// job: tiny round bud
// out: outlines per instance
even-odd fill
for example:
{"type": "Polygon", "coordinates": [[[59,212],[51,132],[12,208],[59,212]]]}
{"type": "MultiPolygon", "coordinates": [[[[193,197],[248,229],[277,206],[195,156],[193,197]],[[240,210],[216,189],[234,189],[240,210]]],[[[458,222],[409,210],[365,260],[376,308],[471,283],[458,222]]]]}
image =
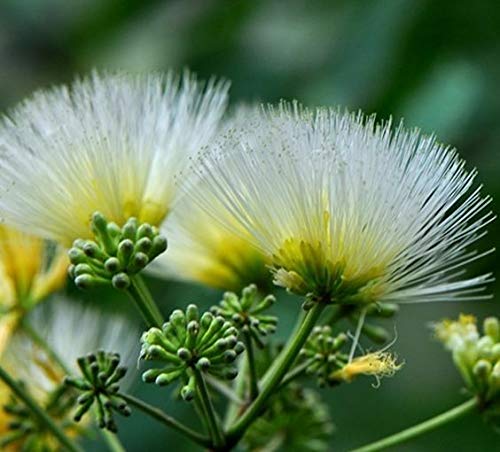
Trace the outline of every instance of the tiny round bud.
{"type": "Polygon", "coordinates": [[[196,364],[196,367],[201,371],[206,371],[210,367],[211,363],[209,359],[205,357],[201,357],[196,364]]]}
{"type": "Polygon", "coordinates": [[[187,361],[191,359],[192,357],[192,355],[190,351],[186,348],[182,347],[177,352],[177,356],[184,361],[187,361]]]}
{"type": "Polygon", "coordinates": [[[136,242],[135,248],[139,251],[148,254],[152,247],[152,242],[149,238],[145,237],[143,237],[136,242]]]}
{"type": "Polygon", "coordinates": [[[83,290],[87,290],[95,286],[94,282],[94,278],[91,275],[87,274],[82,274],[84,275],[77,276],[74,281],[76,286],[80,289],[83,290]]]}
{"type": "Polygon", "coordinates": [[[189,401],[193,400],[195,393],[193,389],[193,388],[188,385],[185,385],[181,390],[181,396],[185,401],[189,401]]]}
{"type": "Polygon", "coordinates": [[[123,290],[128,288],[131,284],[130,279],[128,275],[124,273],[119,273],[115,275],[114,275],[112,279],[112,283],[113,287],[119,290],[123,290]]]}
{"type": "Polygon", "coordinates": [[[104,265],[106,270],[112,274],[117,273],[120,269],[120,261],[115,257],[110,257],[105,261],[104,265]]]}

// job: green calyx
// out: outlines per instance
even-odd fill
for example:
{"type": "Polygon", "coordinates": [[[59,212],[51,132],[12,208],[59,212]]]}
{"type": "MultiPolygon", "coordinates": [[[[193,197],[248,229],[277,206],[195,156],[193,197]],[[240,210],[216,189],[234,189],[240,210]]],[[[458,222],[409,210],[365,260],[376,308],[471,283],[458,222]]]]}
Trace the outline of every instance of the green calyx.
{"type": "Polygon", "coordinates": [[[218,305],[211,308],[212,313],[223,317],[228,321],[232,323],[235,328],[244,333],[248,333],[258,346],[262,348],[264,344],[260,336],[266,336],[275,332],[278,321],[277,317],[265,314],[265,312],[277,301],[273,295],[269,295],[263,298],[259,297],[256,285],[252,284],[243,289],[241,297],[238,297],[235,293],[227,292],[223,295],[223,299],[218,305]]]}
{"type": "MultiPolygon", "coordinates": [[[[8,431],[4,433],[0,436],[0,450],[9,446],[14,446],[16,450],[53,450],[53,447],[58,443],[44,424],[40,422],[39,418],[22,402],[12,394],[8,403],[3,406],[3,410],[8,420],[8,431]]],[[[77,426],[71,420],[69,413],[75,401],[74,393],[68,388],[64,386],[60,386],[50,393],[45,402],[43,409],[54,419],[59,421],[61,426],[65,430],[77,430],[77,426]]],[[[28,391],[27,386],[21,383],[25,391],[28,391]]]]}
{"type": "Polygon", "coordinates": [[[108,222],[101,213],[97,212],[92,215],[91,227],[95,240],[76,239],[68,253],[71,264],[68,272],[80,289],[88,289],[96,286],[112,284],[115,288],[123,290],[128,288],[131,283],[130,277],[142,270],[153,260],[167,249],[167,239],[159,233],[157,228],[146,223],[139,224],[136,218],[130,218],[121,228],[113,222],[108,222]]]}
{"type": "Polygon", "coordinates": [[[124,399],[118,394],[119,388],[119,381],[126,375],[126,368],[119,366],[120,360],[120,356],[115,353],[109,353],[102,351],[98,351],[97,353],[88,355],[77,360],[78,365],[82,373],[82,377],[73,377],[67,376],[64,381],[65,385],[76,389],[81,393],[77,399],[78,407],[74,415],[74,421],[79,422],[86,413],[95,405],[96,406],[97,426],[116,433],[117,429],[112,412],[117,412],[122,415],[129,416],[131,411],[124,399]]]}
{"type": "Polygon", "coordinates": [[[235,363],[236,357],[245,350],[243,343],[238,340],[238,330],[221,316],[216,316],[209,312],[205,312],[200,316],[197,306],[192,304],[187,307],[186,311],[178,310],[173,311],[168,320],[161,328],[152,328],[145,332],[141,339],[142,346],[140,358],[144,360],[152,360],[167,363],[163,367],[150,369],[144,372],[142,377],[145,382],[153,382],[159,385],[167,385],[179,379],[184,383],[181,389],[181,395],[184,400],[188,401],[194,398],[196,386],[195,370],[228,380],[236,378],[238,372],[235,363]]]}
{"type": "Polygon", "coordinates": [[[317,377],[318,386],[333,385],[338,384],[329,377],[337,370],[343,367],[348,361],[348,355],[341,351],[342,347],[347,343],[348,339],[347,335],[343,333],[334,336],[330,326],[318,326],[314,328],[310,337],[304,346],[299,355],[303,361],[308,363],[306,367],[306,373],[317,377]]]}

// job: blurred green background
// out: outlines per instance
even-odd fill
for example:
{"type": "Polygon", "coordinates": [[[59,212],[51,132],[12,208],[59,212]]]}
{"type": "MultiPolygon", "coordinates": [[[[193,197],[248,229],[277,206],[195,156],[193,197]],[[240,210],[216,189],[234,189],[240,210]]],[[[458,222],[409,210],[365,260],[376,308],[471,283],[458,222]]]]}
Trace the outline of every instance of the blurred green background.
{"type": "MultiPolygon", "coordinates": [[[[66,81],[95,67],[139,71],[191,68],[204,79],[213,74],[232,80],[232,102],[261,100],[265,102],[296,98],[309,105],[341,105],[386,117],[403,118],[408,126],[416,126],[459,149],[470,167],[477,167],[485,191],[493,196],[492,210],[498,211],[500,190],[500,4],[495,0],[460,1],[456,0],[309,1],[305,0],[263,1],[54,0],[1,0],[0,5],[0,108],[6,109],[37,88],[66,81]]],[[[323,391],[338,429],[331,449],[344,450],[378,438],[436,414],[462,402],[461,383],[448,354],[430,337],[429,323],[443,317],[455,317],[461,312],[471,312],[481,318],[488,314],[500,315],[499,282],[489,286],[497,301],[404,306],[395,324],[398,337],[394,350],[407,364],[394,378],[384,380],[380,389],[371,388],[373,381],[366,377],[343,387],[323,391]]],[[[400,451],[475,451],[500,450],[500,437],[478,418],[472,416],[399,448],[400,451]]],[[[130,451],[157,450],[195,450],[187,442],[138,414],[122,422],[120,435],[130,451]]],[[[164,313],[194,301],[205,307],[217,301],[219,293],[196,285],[150,280],[164,313]]],[[[192,409],[157,388],[138,383],[135,392],[188,420],[192,409]]],[[[284,339],[298,311],[299,301],[281,294],[278,309],[283,317],[278,335],[284,339]]],[[[123,309],[135,315],[126,302],[113,293],[104,292],[86,297],[108,309],[123,309]]],[[[494,254],[474,265],[470,272],[496,272],[499,262],[494,254]]],[[[483,249],[494,246],[500,236],[499,222],[494,223],[482,245],[483,249]]],[[[102,450],[96,442],[89,440],[86,450],[102,450]]],[[[69,288],[76,297],[84,296],[69,288]]]]}

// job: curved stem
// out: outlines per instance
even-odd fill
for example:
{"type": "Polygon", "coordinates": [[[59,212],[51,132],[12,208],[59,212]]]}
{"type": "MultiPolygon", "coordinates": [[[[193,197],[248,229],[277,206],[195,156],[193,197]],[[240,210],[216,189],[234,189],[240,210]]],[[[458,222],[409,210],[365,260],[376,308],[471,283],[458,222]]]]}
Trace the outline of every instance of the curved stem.
{"type": "Polygon", "coordinates": [[[64,447],[73,452],[83,452],[83,450],[67,436],[64,432],[51,418],[45,411],[44,409],[40,407],[14,379],[0,366],[0,378],[14,393],[45,426],[59,441],[64,447]]]}
{"type": "Polygon", "coordinates": [[[245,344],[247,355],[249,373],[250,391],[250,401],[256,399],[259,393],[258,382],[258,378],[255,360],[253,344],[251,336],[249,332],[246,330],[243,334],[243,339],[245,344]]]}
{"type": "Polygon", "coordinates": [[[225,441],[224,435],[218,418],[214,408],[203,376],[199,370],[193,369],[199,396],[207,421],[209,428],[215,447],[218,448],[224,445],[225,441]]]}
{"type": "Polygon", "coordinates": [[[261,413],[267,402],[270,397],[280,385],[281,381],[293,363],[305,342],[309,336],[311,331],[317,322],[323,310],[326,305],[322,303],[316,303],[307,313],[302,322],[298,330],[293,334],[288,343],[264,377],[261,386],[261,391],[259,395],[246,411],[232,427],[228,430],[228,439],[231,444],[236,444],[243,435],[246,430],[261,413]]]}
{"type": "Polygon", "coordinates": [[[402,443],[420,435],[428,432],[457,419],[458,419],[478,408],[478,400],[474,398],[467,401],[462,404],[428,420],[378,441],[354,450],[351,452],[373,452],[383,450],[389,447],[402,443]]]}
{"type": "Polygon", "coordinates": [[[161,410],[148,404],[145,402],[137,398],[127,394],[119,393],[120,396],[131,405],[145,413],[182,434],[203,447],[211,447],[211,441],[206,437],[192,430],[172,417],[166,414],[161,410]]]}
{"type": "Polygon", "coordinates": [[[139,275],[134,275],[131,279],[131,284],[127,291],[127,292],[134,302],[141,313],[149,328],[150,327],[161,327],[164,322],[163,316],[159,310],[141,276],[139,275]]]}

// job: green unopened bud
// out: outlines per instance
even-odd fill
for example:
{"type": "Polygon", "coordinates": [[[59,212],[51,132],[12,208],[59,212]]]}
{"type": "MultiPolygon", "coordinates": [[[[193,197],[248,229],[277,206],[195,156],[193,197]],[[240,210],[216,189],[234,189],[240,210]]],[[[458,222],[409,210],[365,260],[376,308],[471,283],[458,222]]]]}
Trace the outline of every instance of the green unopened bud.
{"type": "Polygon", "coordinates": [[[500,341],[500,324],[498,318],[494,317],[489,317],[484,320],[483,330],[484,329],[485,334],[489,336],[492,340],[495,343],[500,341]]]}
{"type": "Polygon", "coordinates": [[[106,270],[112,274],[114,274],[118,272],[121,268],[120,262],[118,258],[116,257],[110,257],[104,262],[104,266],[106,270]]]}
{"type": "Polygon", "coordinates": [[[113,287],[119,290],[124,290],[130,287],[131,282],[129,276],[125,273],[119,273],[115,275],[114,275],[112,279],[112,283],[113,287]]]}

